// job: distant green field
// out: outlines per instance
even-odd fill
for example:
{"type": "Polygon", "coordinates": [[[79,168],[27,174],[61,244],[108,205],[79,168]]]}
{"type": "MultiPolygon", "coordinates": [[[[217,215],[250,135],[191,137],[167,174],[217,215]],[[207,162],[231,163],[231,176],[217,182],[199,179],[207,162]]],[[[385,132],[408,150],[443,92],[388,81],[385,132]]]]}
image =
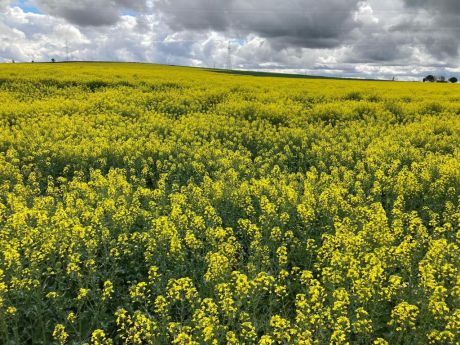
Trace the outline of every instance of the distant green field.
{"type": "Polygon", "coordinates": [[[0,73],[0,344],[397,344],[460,344],[460,88],[456,85],[299,78],[140,64],[90,63],[59,64],[2,64],[0,73]]]}

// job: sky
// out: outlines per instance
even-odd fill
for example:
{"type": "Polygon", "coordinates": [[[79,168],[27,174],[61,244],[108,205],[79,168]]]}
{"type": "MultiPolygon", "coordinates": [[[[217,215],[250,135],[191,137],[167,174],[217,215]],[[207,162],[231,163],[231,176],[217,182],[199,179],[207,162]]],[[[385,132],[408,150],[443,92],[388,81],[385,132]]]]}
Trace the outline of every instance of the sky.
{"type": "Polygon", "coordinates": [[[428,74],[460,77],[460,0],[454,0],[259,0],[0,0],[0,62],[16,62],[76,60],[130,61],[218,68],[226,68],[230,61],[233,68],[238,69],[333,76],[406,80],[417,80],[428,74]]]}

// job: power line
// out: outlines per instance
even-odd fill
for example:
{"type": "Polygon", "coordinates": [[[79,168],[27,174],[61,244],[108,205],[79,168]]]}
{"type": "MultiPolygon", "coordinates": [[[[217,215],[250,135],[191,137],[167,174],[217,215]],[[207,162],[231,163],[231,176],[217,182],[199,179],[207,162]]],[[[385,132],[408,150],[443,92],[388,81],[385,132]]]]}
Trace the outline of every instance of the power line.
{"type": "MultiPolygon", "coordinates": [[[[337,13],[352,13],[355,11],[348,9],[333,9],[329,8],[326,10],[320,7],[309,6],[309,11],[301,8],[297,9],[286,9],[286,7],[258,8],[214,8],[216,9],[193,7],[171,8],[162,8],[160,12],[171,13],[176,13],[183,12],[187,13],[191,12],[214,13],[254,13],[258,14],[263,13],[293,13],[301,15],[310,14],[318,14],[318,12],[337,13]]],[[[399,9],[372,8],[375,14],[381,12],[386,13],[392,13],[415,14],[422,13],[428,10],[412,10],[407,8],[399,9]]]]}

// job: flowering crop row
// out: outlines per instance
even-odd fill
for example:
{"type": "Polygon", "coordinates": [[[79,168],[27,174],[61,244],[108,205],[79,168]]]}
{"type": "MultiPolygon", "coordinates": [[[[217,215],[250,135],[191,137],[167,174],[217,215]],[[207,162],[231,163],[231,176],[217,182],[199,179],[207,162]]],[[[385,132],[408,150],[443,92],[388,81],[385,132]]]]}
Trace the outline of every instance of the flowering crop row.
{"type": "Polygon", "coordinates": [[[181,68],[123,64],[19,64],[0,67],[0,312],[0,344],[249,344],[454,344],[460,342],[460,91],[456,86],[358,81],[252,77],[181,68]]]}

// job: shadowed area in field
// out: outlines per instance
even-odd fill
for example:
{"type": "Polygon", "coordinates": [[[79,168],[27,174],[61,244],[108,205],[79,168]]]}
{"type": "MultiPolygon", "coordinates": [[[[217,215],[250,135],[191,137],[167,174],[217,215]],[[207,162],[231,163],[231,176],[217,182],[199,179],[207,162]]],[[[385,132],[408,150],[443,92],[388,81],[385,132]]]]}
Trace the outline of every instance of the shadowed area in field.
{"type": "Polygon", "coordinates": [[[358,80],[377,81],[381,80],[369,79],[361,79],[347,78],[333,77],[310,75],[294,74],[282,73],[266,72],[250,71],[232,70],[210,69],[208,70],[215,73],[234,75],[249,76],[260,77],[281,78],[304,79],[315,79],[338,80],[358,80]]]}

